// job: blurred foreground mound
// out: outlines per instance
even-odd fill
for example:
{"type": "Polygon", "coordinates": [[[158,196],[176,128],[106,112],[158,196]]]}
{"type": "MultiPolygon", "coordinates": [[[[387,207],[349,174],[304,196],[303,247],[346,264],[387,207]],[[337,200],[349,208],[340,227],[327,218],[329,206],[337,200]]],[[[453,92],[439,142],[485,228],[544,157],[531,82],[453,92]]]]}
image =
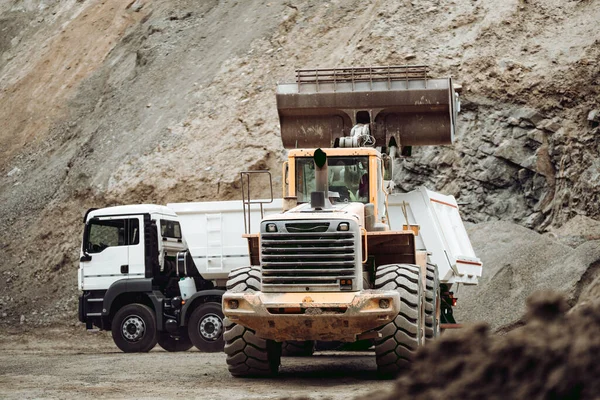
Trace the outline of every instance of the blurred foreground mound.
{"type": "Polygon", "coordinates": [[[390,394],[380,395],[379,400],[401,398],[426,399],[597,399],[600,392],[600,365],[597,360],[600,349],[600,300],[583,302],[568,312],[567,302],[561,294],[548,291],[540,291],[528,298],[527,325],[502,336],[494,336],[489,333],[487,325],[480,324],[455,332],[446,333],[437,341],[420,351],[411,371],[397,381],[394,391],[390,394]]]}

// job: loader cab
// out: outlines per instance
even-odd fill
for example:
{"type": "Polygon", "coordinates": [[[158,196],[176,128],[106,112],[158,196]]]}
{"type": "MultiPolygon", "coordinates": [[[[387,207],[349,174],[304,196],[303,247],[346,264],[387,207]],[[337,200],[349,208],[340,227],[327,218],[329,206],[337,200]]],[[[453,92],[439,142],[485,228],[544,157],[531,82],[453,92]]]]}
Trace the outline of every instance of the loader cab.
{"type": "MultiPolygon", "coordinates": [[[[330,199],[333,204],[359,202],[367,205],[371,203],[376,222],[386,224],[386,201],[387,193],[384,188],[384,163],[381,153],[373,148],[328,148],[322,150],[327,154],[328,180],[330,199]]],[[[287,196],[296,197],[298,204],[310,202],[311,193],[316,187],[315,168],[313,158],[316,149],[296,149],[290,151],[288,157],[287,186],[287,196]]]]}

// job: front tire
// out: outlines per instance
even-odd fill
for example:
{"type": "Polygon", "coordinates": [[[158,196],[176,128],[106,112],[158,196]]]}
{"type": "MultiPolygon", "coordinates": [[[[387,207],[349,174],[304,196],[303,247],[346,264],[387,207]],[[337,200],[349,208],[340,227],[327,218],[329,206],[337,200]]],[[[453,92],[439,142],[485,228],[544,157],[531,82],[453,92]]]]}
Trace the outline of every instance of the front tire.
{"type": "Polygon", "coordinates": [[[229,372],[235,377],[259,377],[272,376],[277,374],[281,360],[281,344],[271,340],[263,339],[257,336],[254,331],[241,325],[237,325],[226,318],[225,321],[225,334],[224,332],[225,344],[224,351],[227,355],[226,360],[229,372]]]}
{"type": "Polygon", "coordinates": [[[375,341],[376,361],[379,373],[384,376],[394,376],[409,367],[418,348],[422,343],[423,331],[422,327],[423,317],[423,299],[420,266],[406,264],[380,266],[376,273],[375,289],[395,290],[400,293],[401,302],[399,314],[390,322],[379,329],[381,337],[375,341]]]}
{"type": "Polygon", "coordinates": [[[134,303],[122,307],[115,315],[112,321],[111,328],[113,340],[119,349],[126,353],[147,352],[154,348],[157,342],[156,319],[153,310],[147,306],[142,304],[134,303]]]}
{"type": "MultiPolygon", "coordinates": [[[[226,360],[229,371],[233,377],[263,377],[277,374],[281,361],[282,348],[281,343],[257,337],[255,331],[237,324],[225,317],[225,329],[224,338],[225,342],[224,351],[227,355],[226,360]]],[[[230,272],[226,287],[228,291],[238,292],[252,292],[260,290],[261,280],[261,272],[259,267],[251,266],[236,269],[230,272]]]]}
{"type": "Polygon", "coordinates": [[[167,332],[158,332],[158,344],[165,350],[169,352],[180,352],[189,350],[193,345],[189,337],[187,332],[182,331],[179,337],[174,337],[167,332]]]}
{"type": "Polygon", "coordinates": [[[223,335],[224,329],[223,314],[221,304],[212,302],[208,302],[201,305],[194,310],[191,315],[188,322],[188,334],[192,344],[203,352],[219,352],[223,351],[224,343],[223,335]]]}

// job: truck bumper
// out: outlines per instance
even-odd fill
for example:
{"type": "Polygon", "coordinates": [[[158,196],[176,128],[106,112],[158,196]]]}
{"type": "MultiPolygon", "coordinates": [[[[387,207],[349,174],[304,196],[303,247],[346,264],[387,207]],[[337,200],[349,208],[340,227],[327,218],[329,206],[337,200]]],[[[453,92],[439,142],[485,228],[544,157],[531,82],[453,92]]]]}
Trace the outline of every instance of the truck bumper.
{"type": "Polygon", "coordinates": [[[223,296],[223,311],[225,316],[234,322],[254,330],[258,336],[276,341],[295,340],[328,340],[355,341],[358,335],[386,324],[394,319],[400,310],[400,294],[396,291],[366,290],[361,292],[309,293],[265,293],[261,292],[247,293],[226,292],[223,296]]]}

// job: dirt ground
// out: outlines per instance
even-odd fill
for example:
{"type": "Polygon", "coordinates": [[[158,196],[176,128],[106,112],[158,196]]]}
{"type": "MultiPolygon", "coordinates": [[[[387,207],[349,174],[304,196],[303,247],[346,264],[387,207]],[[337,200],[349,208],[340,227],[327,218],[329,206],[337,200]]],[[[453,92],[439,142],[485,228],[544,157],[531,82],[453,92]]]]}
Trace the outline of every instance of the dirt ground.
{"type": "Polygon", "coordinates": [[[311,358],[283,358],[279,376],[273,379],[250,379],[232,378],[226,367],[224,353],[201,353],[194,350],[181,353],[167,353],[158,346],[147,354],[124,354],[115,347],[109,334],[101,332],[88,334],[83,327],[70,329],[58,328],[47,330],[43,334],[11,332],[3,334],[0,339],[0,397],[4,399],[56,398],[61,399],[104,398],[162,398],[253,399],[303,398],[320,399],[349,399],[375,391],[393,389],[393,382],[377,380],[374,354],[367,352],[318,352],[311,358]]]}

